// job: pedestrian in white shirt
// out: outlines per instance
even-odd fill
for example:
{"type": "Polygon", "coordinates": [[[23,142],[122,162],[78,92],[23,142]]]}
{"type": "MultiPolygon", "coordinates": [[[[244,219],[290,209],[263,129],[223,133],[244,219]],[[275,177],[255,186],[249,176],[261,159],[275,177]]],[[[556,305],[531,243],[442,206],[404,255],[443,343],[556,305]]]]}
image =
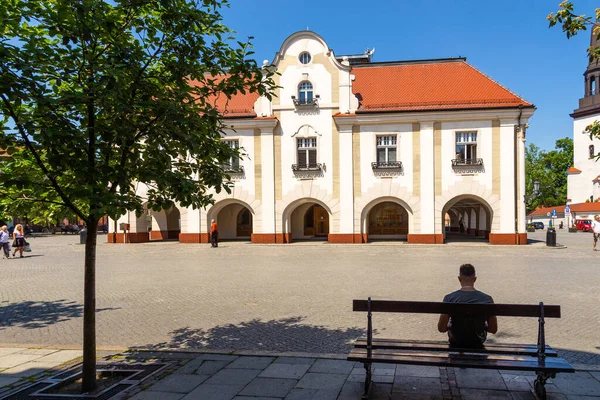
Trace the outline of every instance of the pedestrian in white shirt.
{"type": "Polygon", "coordinates": [[[596,246],[598,239],[600,235],[600,215],[596,215],[593,222],[592,223],[591,229],[593,233],[594,240],[593,245],[593,250],[597,252],[596,246]]]}
{"type": "Polygon", "coordinates": [[[3,251],[3,258],[9,259],[10,258],[10,254],[9,239],[10,235],[8,231],[8,227],[5,225],[0,228],[0,247],[2,247],[3,251]]]}

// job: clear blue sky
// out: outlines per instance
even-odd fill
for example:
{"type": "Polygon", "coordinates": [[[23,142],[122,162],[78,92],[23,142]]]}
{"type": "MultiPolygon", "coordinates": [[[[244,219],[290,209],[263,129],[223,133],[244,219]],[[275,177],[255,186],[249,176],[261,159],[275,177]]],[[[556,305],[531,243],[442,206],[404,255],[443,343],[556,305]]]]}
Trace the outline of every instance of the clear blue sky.
{"type": "MultiPolygon", "coordinates": [[[[534,104],[538,108],[531,120],[526,143],[534,143],[544,149],[553,149],[557,139],[573,135],[573,126],[570,114],[578,105],[578,99],[583,96],[583,73],[587,65],[586,49],[589,45],[589,29],[568,41],[560,27],[548,28],[547,14],[557,10],[560,0],[495,0],[491,1],[443,0],[381,1],[331,0],[231,0],[231,8],[223,10],[226,25],[237,31],[239,40],[252,35],[256,60],[260,63],[265,59],[272,61],[284,40],[294,32],[308,28],[322,36],[336,55],[362,53],[368,48],[375,48],[374,61],[387,61],[455,57],[462,56],[471,64],[512,91],[534,104]]],[[[575,0],[575,12],[593,15],[600,2],[589,0],[575,0]]]]}

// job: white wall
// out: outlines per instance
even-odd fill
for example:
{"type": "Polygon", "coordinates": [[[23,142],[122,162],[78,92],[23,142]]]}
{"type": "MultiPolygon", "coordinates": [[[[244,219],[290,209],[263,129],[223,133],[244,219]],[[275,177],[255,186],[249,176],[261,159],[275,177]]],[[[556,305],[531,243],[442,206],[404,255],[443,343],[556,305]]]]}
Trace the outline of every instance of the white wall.
{"type": "Polygon", "coordinates": [[[600,164],[594,159],[589,159],[589,146],[594,144],[594,150],[596,154],[600,152],[600,140],[595,138],[591,140],[587,134],[583,133],[586,127],[598,119],[600,119],[600,115],[594,115],[574,119],[574,128],[573,132],[574,146],[574,167],[582,171],[580,174],[568,175],[568,198],[571,199],[571,203],[581,203],[589,199],[590,195],[594,195],[595,200],[600,194],[600,186],[593,184],[592,180],[600,174],[600,164]]]}

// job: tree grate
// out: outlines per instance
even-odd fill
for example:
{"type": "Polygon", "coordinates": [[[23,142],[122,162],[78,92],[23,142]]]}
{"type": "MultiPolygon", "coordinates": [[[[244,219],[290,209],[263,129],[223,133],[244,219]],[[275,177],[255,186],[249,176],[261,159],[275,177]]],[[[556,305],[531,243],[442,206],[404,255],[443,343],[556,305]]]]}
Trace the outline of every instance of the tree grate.
{"type": "Polygon", "coordinates": [[[97,368],[98,372],[105,371],[109,371],[113,372],[118,371],[129,372],[129,374],[125,374],[120,382],[95,395],[52,394],[44,392],[54,385],[59,384],[70,379],[75,375],[81,374],[81,365],[59,374],[45,379],[43,381],[35,383],[13,393],[0,398],[0,400],[103,400],[107,400],[119,393],[138,384],[143,380],[166,367],[169,363],[127,364],[115,364],[99,364],[97,368]]]}

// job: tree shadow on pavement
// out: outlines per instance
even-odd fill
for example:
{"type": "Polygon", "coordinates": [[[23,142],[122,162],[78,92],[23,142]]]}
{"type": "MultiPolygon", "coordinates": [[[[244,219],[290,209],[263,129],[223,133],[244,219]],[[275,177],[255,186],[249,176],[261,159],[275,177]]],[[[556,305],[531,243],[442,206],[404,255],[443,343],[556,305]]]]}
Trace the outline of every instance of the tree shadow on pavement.
{"type": "MultiPolygon", "coordinates": [[[[10,327],[18,327],[28,329],[37,329],[83,316],[83,305],[73,301],[63,299],[52,301],[33,301],[11,302],[5,301],[0,304],[0,330],[10,327]]],[[[116,308],[105,308],[96,310],[97,312],[111,310],[116,308]]]]}
{"type": "Polygon", "coordinates": [[[324,326],[303,324],[304,317],[292,317],[283,319],[266,321],[255,319],[237,324],[230,324],[218,326],[207,330],[186,327],[170,332],[171,341],[146,346],[146,348],[159,349],[204,349],[253,350],[286,352],[348,353],[352,347],[352,342],[358,338],[366,335],[366,330],[357,328],[339,329],[332,329],[324,326]]]}

